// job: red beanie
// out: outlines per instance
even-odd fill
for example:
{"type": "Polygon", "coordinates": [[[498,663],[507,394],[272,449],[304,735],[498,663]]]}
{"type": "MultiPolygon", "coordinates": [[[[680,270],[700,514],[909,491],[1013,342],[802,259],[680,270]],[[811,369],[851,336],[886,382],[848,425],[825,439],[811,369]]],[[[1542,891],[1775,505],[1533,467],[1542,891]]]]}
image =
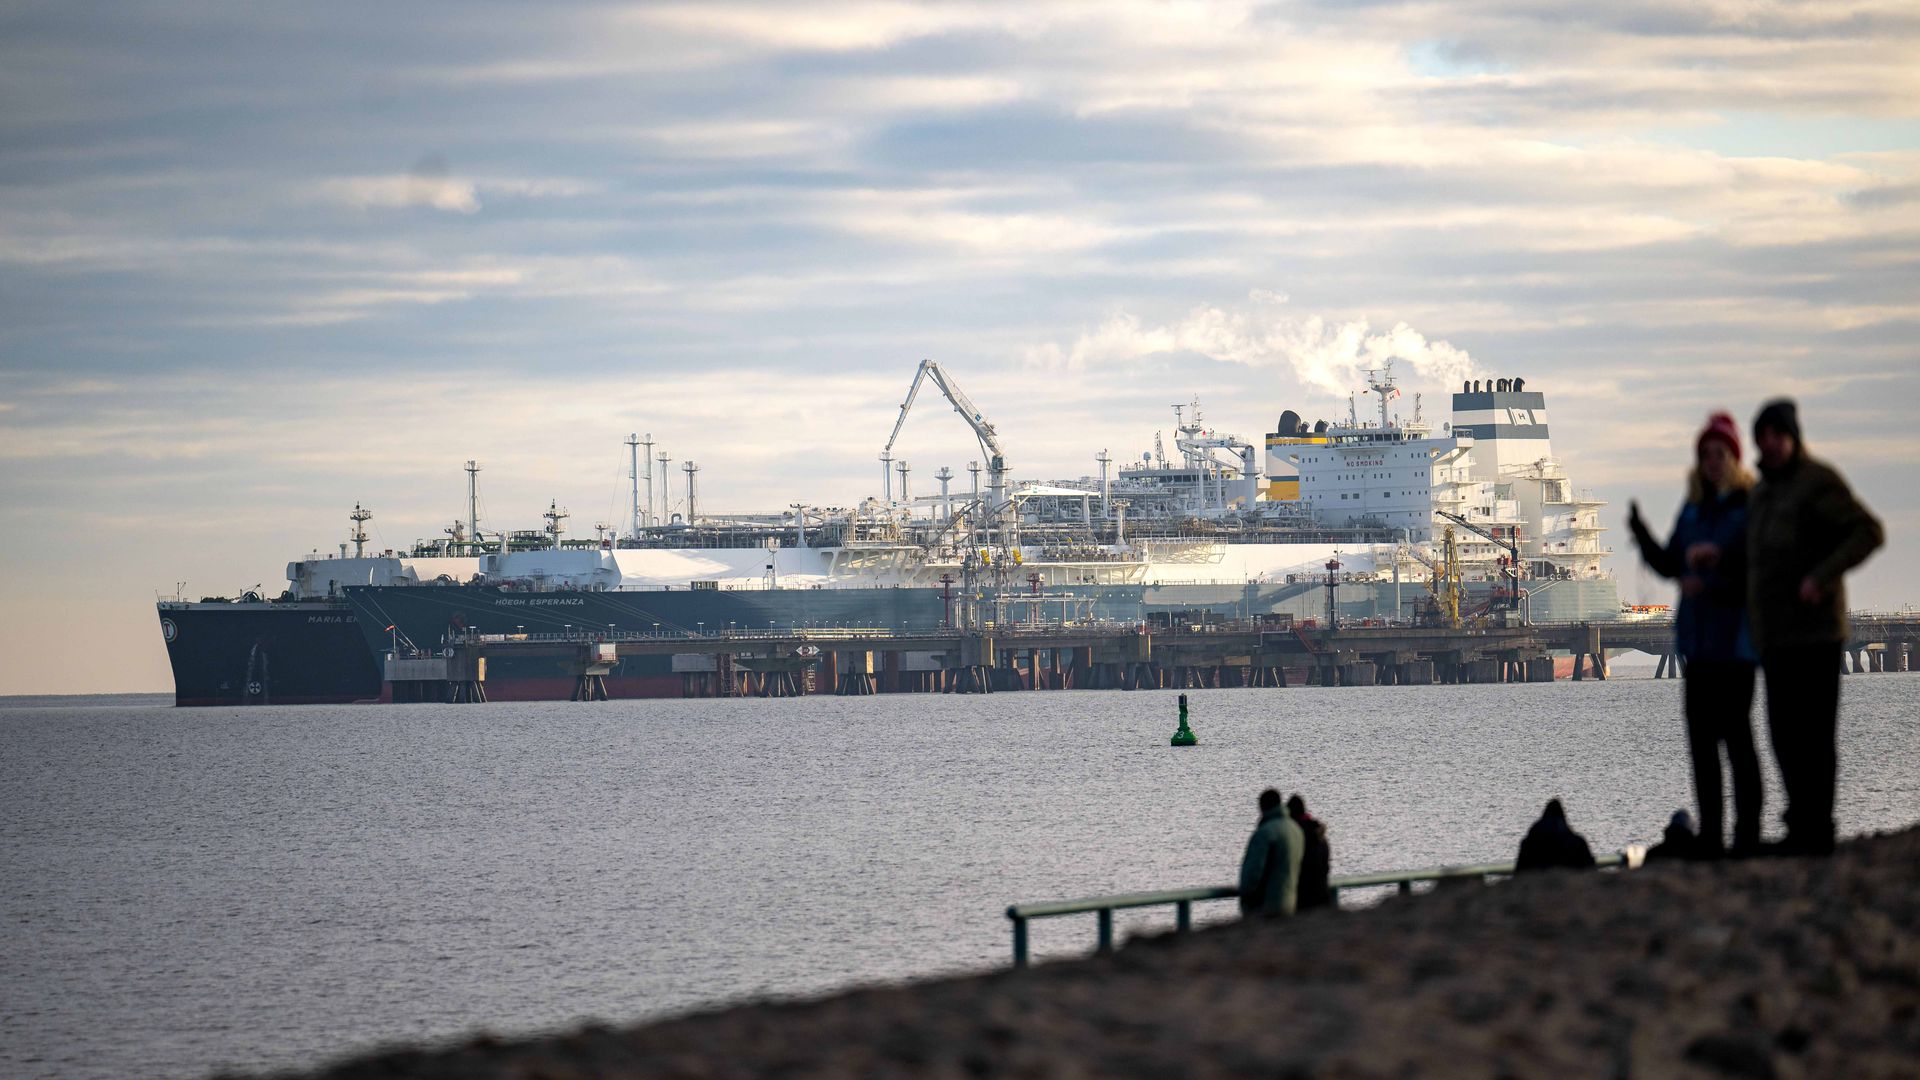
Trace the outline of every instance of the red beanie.
{"type": "Polygon", "coordinates": [[[1696,455],[1709,439],[1719,439],[1729,447],[1735,463],[1741,459],[1741,442],[1738,427],[1733,417],[1725,412],[1718,412],[1711,415],[1705,427],[1698,436],[1696,443],[1696,455]]]}

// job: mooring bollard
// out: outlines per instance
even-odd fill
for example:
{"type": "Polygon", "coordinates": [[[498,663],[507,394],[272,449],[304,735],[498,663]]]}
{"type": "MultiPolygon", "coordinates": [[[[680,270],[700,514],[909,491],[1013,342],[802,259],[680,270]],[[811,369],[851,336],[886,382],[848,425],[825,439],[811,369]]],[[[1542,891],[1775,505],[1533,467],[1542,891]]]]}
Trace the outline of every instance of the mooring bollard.
{"type": "Polygon", "coordinates": [[[1197,745],[1197,737],[1189,727],[1188,716],[1188,696],[1182,693],[1179,697],[1179,724],[1178,729],[1171,738],[1171,745],[1176,747],[1197,745]]]}

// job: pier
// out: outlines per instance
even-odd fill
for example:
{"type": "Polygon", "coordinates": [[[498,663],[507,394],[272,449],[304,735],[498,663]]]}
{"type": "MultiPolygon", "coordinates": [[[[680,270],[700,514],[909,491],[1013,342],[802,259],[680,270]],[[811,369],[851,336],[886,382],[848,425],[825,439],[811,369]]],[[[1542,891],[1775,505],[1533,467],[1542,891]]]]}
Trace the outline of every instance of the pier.
{"type": "MultiPolygon", "coordinates": [[[[385,699],[396,702],[485,702],[489,660],[533,659],[566,674],[572,701],[614,698],[608,683],[623,659],[667,657],[681,697],[781,697],[918,693],[987,693],[1047,690],[1347,687],[1555,681],[1557,657],[1571,657],[1571,679],[1606,679],[1606,655],[1634,649],[1660,657],[1655,677],[1679,677],[1682,665],[1671,655],[1672,625],[1663,621],[1442,628],[1377,625],[1328,628],[1268,621],[1159,626],[1140,624],[1062,624],[913,633],[873,629],[805,629],[677,634],[612,630],[524,634],[467,634],[437,652],[387,656],[385,699]]],[[[1843,669],[1853,673],[1906,671],[1920,630],[1920,616],[1903,614],[1858,617],[1843,657],[1843,669]]]]}

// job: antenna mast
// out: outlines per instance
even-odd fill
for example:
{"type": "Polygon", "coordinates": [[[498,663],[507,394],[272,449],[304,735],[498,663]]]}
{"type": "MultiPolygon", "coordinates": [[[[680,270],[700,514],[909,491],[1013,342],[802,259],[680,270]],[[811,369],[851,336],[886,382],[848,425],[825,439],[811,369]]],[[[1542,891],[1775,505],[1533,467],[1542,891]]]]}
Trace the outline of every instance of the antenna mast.
{"type": "Polygon", "coordinates": [[[355,558],[363,557],[365,543],[368,537],[364,530],[364,523],[373,517],[372,512],[365,509],[357,502],[355,508],[349,516],[353,530],[349,538],[355,545],[355,558]]]}
{"type": "Polygon", "coordinates": [[[1369,380],[1368,389],[1379,396],[1380,425],[1383,429],[1389,426],[1388,403],[1399,395],[1392,373],[1392,361],[1388,360],[1382,369],[1369,369],[1367,373],[1369,380]]]}
{"type": "Polygon", "coordinates": [[[653,452],[654,442],[649,432],[641,441],[644,452],[641,459],[647,466],[648,471],[645,475],[646,492],[645,499],[645,509],[642,519],[643,527],[660,523],[654,514],[654,503],[653,452]]]}
{"type": "Polygon", "coordinates": [[[477,473],[482,470],[475,460],[468,460],[465,464],[465,470],[468,476],[468,533],[477,550],[481,542],[481,538],[478,527],[477,504],[477,473]]]}
{"type": "Polygon", "coordinates": [[[631,433],[626,443],[630,450],[630,479],[632,487],[631,500],[631,535],[637,538],[642,527],[642,513],[640,501],[638,464],[639,460],[639,449],[641,442],[637,433],[631,433]]]}
{"type": "Polygon", "coordinates": [[[568,512],[557,508],[557,500],[550,501],[550,509],[543,514],[548,523],[544,531],[551,537],[550,549],[558,550],[561,545],[561,537],[564,531],[563,521],[570,516],[568,512]]]}

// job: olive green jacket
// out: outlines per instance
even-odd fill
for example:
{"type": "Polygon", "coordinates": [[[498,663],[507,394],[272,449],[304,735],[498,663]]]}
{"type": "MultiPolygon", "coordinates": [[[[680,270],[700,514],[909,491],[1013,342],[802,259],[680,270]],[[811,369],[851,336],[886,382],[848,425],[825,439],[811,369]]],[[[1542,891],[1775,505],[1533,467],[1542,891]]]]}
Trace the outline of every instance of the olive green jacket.
{"type": "Polygon", "coordinates": [[[1764,475],[1750,498],[1748,530],[1748,607],[1753,643],[1759,651],[1846,640],[1848,610],[1842,576],[1885,542],[1882,524],[1857,500],[1838,471],[1800,451],[1789,463],[1764,475]],[[1811,575],[1825,590],[1821,601],[1809,606],[1799,596],[1802,581],[1811,575]]]}

